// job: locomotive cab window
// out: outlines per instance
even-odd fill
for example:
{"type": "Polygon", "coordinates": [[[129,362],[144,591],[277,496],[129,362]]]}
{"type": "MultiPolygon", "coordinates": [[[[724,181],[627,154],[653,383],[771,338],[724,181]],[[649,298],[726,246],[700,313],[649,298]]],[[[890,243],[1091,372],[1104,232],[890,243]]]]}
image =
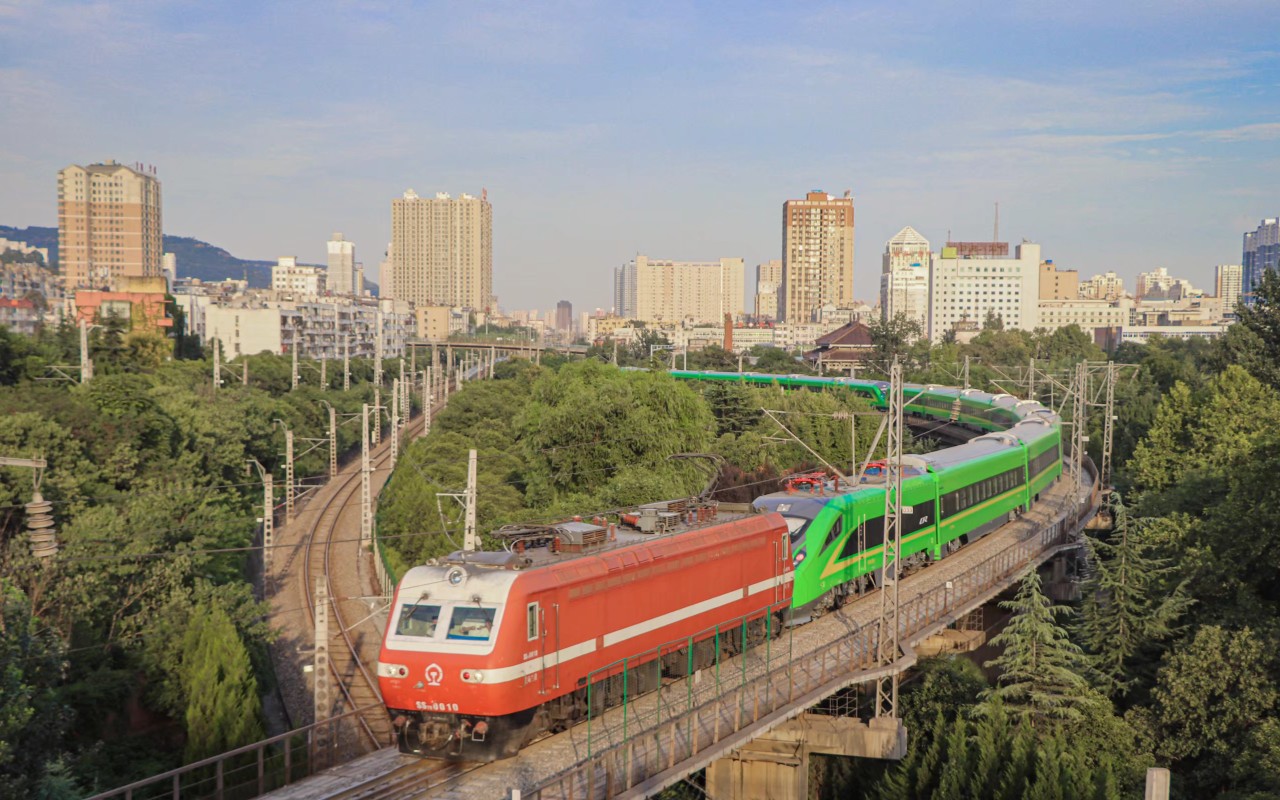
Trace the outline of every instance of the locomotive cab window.
{"type": "Polygon", "coordinates": [[[447,636],[447,640],[474,642],[487,642],[491,638],[496,609],[491,607],[465,606],[456,606],[452,609],[447,636]]]}
{"type": "Polygon", "coordinates": [[[539,633],[539,604],[536,602],[527,605],[527,641],[534,641],[538,639],[539,633]]]}
{"type": "Polygon", "coordinates": [[[429,638],[434,636],[439,621],[441,606],[434,604],[413,603],[402,605],[400,614],[395,631],[397,635],[422,637],[429,638]]]}

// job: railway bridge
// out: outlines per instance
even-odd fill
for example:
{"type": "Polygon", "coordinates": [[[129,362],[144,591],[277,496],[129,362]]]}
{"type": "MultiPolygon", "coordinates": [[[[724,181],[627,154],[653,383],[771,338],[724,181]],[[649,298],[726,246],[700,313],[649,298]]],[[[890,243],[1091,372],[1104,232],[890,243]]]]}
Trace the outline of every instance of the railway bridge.
{"type": "MultiPolygon", "coordinates": [[[[824,716],[815,707],[851,686],[910,669],[917,661],[915,648],[1014,585],[1029,570],[1078,545],[1082,531],[1100,507],[1097,471],[1087,461],[1079,483],[1064,476],[1024,515],[939,562],[901,579],[898,616],[899,657],[887,667],[877,656],[881,599],[874,592],[814,621],[789,629],[765,644],[617,706],[562,733],[547,736],[525,748],[518,757],[489,764],[450,764],[404,756],[389,746],[292,784],[315,768],[314,751],[306,745],[322,735],[321,723],[98,796],[127,798],[187,797],[250,798],[286,783],[268,795],[276,799],[430,797],[455,799],[535,797],[541,800],[648,796],[706,767],[710,797],[743,797],[754,786],[757,796],[802,797],[809,751],[891,758],[902,754],[906,735],[898,720],[880,718],[865,724],[839,714],[824,716]],[[814,742],[820,735],[838,741],[832,750],[814,742]]],[[[380,706],[347,713],[377,714],[380,706]]]]}

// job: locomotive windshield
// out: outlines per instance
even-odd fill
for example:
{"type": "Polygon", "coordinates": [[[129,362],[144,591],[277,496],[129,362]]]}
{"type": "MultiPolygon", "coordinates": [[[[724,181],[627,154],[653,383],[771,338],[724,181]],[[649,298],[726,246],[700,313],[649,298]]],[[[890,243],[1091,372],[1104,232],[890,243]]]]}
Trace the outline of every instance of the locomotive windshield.
{"type": "Polygon", "coordinates": [[[396,629],[396,635],[426,637],[434,637],[441,609],[440,605],[415,603],[402,606],[396,629]]]}
{"type": "Polygon", "coordinates": [[[453,608],[447,636],[448,640],[456,640],[476,642],[484,642],[490,640],[496,609],[471,606],[457,606],[453,608]]]}

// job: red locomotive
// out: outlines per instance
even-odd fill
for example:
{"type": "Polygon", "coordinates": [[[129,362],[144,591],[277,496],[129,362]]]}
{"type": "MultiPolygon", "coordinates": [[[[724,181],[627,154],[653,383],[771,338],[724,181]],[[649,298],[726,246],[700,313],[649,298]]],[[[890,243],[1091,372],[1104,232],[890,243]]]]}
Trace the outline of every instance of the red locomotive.
{"type": "Polygon", "coordinates": [[[790,604],[793,573],[786,522],[776,513],[731,516],[711,510],[669,511],[663,506],[646,513],[652,533],[616,532],[607,526],[573,521],[538,533],[559,546],[520,549],[517,553],[455,553],[438,565],[411,568],[400,582],[394,598],[378,665],[379,683],[403,752],[457,760],[484,761],[509,757],[542,732],[561,730],[592,713],[622,700],[622,659],[627,659],[627,694],[633,695],[659,688],[663,675],[676,676],[714,664],[716,645],[730,654],[744,649],[741,620],[747,616],[745,648],[764,640],[768,629],[766,615],[782,613],[790,604]]]}

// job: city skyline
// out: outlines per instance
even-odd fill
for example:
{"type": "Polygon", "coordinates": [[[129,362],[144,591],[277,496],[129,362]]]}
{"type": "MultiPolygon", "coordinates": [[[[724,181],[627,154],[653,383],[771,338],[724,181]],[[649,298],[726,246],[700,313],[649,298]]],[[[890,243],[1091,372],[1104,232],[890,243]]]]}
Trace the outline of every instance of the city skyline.
{"type": "Polygon", "coordinates": [[[1046,257],[1085,276],[1114,270],[1127,280],[1161,266],[1208,289],[1217,264],[1239,262],[1241,235],[1276,214],[1278,57],[1267,40],[1264,3],[1038,7],[1025,3],[987,14],[929,4],[833,5],[799,10],[760,5],[732,20],[709,8],[497,5],[406,10],[374,3],[345,4],[297,14],[239,4],[205,9],[103,4],[52,7],[0,1],[0,95],[11,108],[31,110],[0,147],[0,223],[54,226],[57,212],[51,176],[69,164],[110,160],[156,164],[165,187],[165,230],[216,243],[243,257],[325,262],[324,241],[336,229],[376,250],[391,238],[385,203],[412,185],[424,193],[487,188],[494,206],[494,290],[505,307],[550,307],[564,296],[580,307],[609,306],[610,271],[640,251],[682,261],[736,255],[752,266],[781,256],[777,207],[810,189],[853,190],[860,241],[854,268],[854,297],[875,299],[884,242],[907,224],[933,242],[989,238],[994,202],[1001,202],[1001,240],[1040,242],[1046,257]],[[436,71],[433,82],[382,81],[427,63],[436,71]],[[307,42],[342,41],[321,59],[299,64],[307,42]],[[333,115],[333,97],[349,98],[347,113],[333,115]],[[632,122],[635,108],[648,109],[643,126],[632,122]]]}

